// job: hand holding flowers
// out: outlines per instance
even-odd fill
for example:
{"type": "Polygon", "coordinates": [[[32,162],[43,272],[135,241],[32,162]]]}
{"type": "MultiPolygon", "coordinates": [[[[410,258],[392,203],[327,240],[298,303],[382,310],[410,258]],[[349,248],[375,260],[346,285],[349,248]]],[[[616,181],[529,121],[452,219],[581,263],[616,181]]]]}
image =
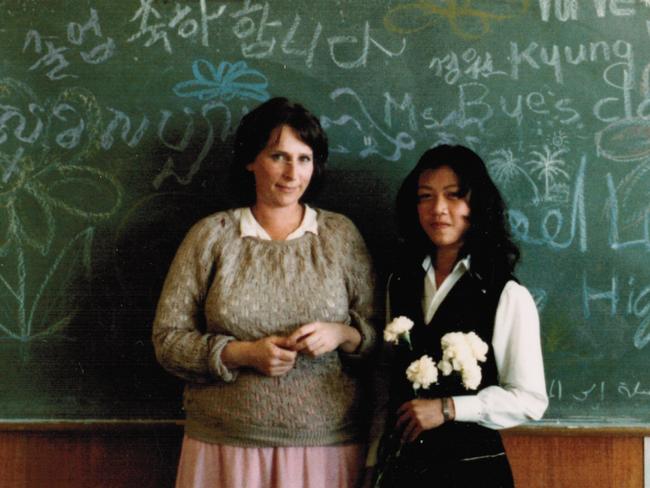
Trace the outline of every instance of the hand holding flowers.
{"type": "MultiPolygon", "coordinates": [[[[425,390],[438,381],[439,370],[443,376],[449,376],[455,371],[460,373],[463,386],[467,389],[477,389],[481,382],[482,374],[479,363],[487,360],[488,345],[474,332],[451,332],[441,337],[442,359],[436,364],[430,356],[423,355],[408,366],[405,373],[407,378],[411,383],[416,397],[421,389],[425,390]]],[[[444,415],[442,398],[424,399],[417,398],[403,403],[398,410],[397,430],[402,429],[401,442],[411,442],[417,438],[421,432],[437,427],[445,422],[446,409],[444,415]]],[[[384,332],[384,341],[399,344],[400,338],[405,337],[411,347],[409,332],[413,326],[413,322],[406,317],[398,317],[388,324],[384,332]]],[[[453,400],[451,404],[453,413],[453,400]]],[[[451,414],[452,420],[455,414],[451,414]]]]}

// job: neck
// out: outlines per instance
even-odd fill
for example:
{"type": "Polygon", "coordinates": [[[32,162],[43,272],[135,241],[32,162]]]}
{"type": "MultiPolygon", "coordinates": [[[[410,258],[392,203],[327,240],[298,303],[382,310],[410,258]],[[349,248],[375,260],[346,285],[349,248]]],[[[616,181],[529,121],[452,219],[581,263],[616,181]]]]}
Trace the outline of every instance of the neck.
{"type": "Polygon", "coordinates": [[[298,204],[288,207],[272,207],[257,203],[255,203],[251,208],[252,213],[257,221],[269,235],[274,240],[285,240],[288,235],[300,226],[303,218],[305,209],[303,205],[298,204]]]}
{"type": "Polygon", "coordinates": [[[456,263],[458,256],[458,249],[444,249],[438,248],[436,252],[435,269],[436,282],[438,287],[451,272],[456,263]]]}

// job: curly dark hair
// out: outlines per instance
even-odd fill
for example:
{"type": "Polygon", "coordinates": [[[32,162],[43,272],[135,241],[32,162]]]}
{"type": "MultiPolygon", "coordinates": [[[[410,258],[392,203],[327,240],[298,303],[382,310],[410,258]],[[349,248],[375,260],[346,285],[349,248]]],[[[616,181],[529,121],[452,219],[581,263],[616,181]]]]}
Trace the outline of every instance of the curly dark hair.
{"type": "Polygon", "coordinates": [[[460,251],[458,259],[471,254],[472,264],[472,271],[490,280],[512,274],[520,258],[520,253],[517,246],[512,240],[507,226],[505,202],[490,176],[482,159],[473,151],[463,146],[440,145],[425,152],[403,182],[397,196],[396,207],[399,229],[405,248],[402,252],[411,265],[420,265],[427,254],[435,257],[436,249],[420,225],[417,209],[418,202],[417,195],[418,181],[420,176],[424,171],[446,166],[452,169],[459,179],[461,197],[469,194],[470,226],[464,238],[464,244],[460,251]]]}
{"type": "Polygon", "coordinates": [[[238,198],[243,205],[252,205],[256,199],[254,175],[246,168],[267,145],[271,132],[277,127],[284,125],[291,127],[302,141],[310,147],[313,153],[314,169],[310,183],[300,201],[310,201],[322,187],[324,176],[325,164],[329,154],[327,137],[317,117],[300,104],[283,97],[275,97],[261,104],[243,117],[236,131],[233,149],[233,160],[230,173],[231,179],[238,198]]]}

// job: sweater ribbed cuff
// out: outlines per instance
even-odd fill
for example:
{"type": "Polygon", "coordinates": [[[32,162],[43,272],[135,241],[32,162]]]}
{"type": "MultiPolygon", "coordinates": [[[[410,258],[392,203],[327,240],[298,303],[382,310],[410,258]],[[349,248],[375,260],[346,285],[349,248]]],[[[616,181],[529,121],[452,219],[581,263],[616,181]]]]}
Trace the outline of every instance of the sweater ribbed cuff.
{"type": "Polygon", "coordinates": [[[232,370],[227,368],[223,363],[221,359],[221,355],[224,348],[228,343],[235,340],[235,338],[231,336],[221,335],[214,335],[210,341],[210,348],[208,358],[209,371],[215,378],[219,378],[225,382],[232,382],[238,377],[238,370],[232,370]]]}

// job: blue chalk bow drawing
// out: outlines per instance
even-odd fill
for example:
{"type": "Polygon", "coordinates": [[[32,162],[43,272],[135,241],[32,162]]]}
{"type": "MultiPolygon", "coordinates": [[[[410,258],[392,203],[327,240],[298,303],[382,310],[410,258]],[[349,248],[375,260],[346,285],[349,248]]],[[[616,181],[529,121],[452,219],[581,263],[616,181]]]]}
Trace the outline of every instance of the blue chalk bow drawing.
{"type": "Polygon", "coordinates": [[[194,79],[176,84],[173,89],[174,93],[180,97],[195,97],[202,101],[216,98],[228,101],[235,98],[256,100],[262,102],[271,97],[267,91],[268,79],[260,72],[250,68],[243,60],[233,64],[225,61],[221,62],[217,68],[207,60],[196,60],[192,66],[194,79]]]}

